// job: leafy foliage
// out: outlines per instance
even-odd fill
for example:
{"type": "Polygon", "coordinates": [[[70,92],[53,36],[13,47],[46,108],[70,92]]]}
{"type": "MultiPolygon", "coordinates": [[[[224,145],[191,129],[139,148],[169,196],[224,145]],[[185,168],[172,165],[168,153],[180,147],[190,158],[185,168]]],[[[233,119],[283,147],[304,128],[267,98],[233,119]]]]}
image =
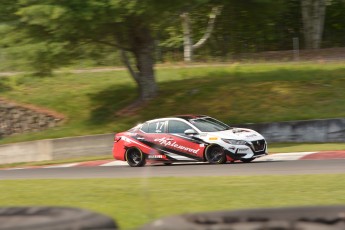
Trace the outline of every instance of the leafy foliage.
{"type": "Polygon", "coordinates": [[[194,0],[187,4],[182,1],[178,1],[181,3],[153,0],[137,1],[113,0],[88,0],[82,1],[76,0],[68,1],[40,0],[42,1],[30,0],[21,0],[11,1],[5,0],[4,5],[0,12],[0,18],[3,22],[0,27],[0,31],[2,35],[1,44],[5,47],[10,47],[13,51],[7,51],[15,54],[20,53],[33,64],[34,68],[39,69],[45,73],[52,68],[69,63],[77,55],[80,44],[85,48],[85,44],[97,43],[125,49],[132,51],[144,38],[139,39],[138,33],[145,28],[152,30],[152,34],[159,29],[161,25],[166,23],[156,19],[161,18],[167,18],[175,16],[178,10],[194,2],[194,0]]]}
{"type": "MultiPolygon", "coordinates": [[[[142,29],[147,27],[154,42],[156,59],[160,61],[167,61],[171,55],[175,56],[174,60],[179,60],[183,46],[180,14],[184,11],[190,12],[192,22],[193,40],[197,41],[204,32],[212,5],[222,5],[223,9],[217,20],[214,31],[210,39],[204,47],[196,51],[196,60],[202,60],[208,57],[216,57],[226,59],[232,58],[236,54],[276,50],[292,50],[292,38],[298,37],[303,41],[301,9],[299,0],[278,1],[266,0],[204,0],[182,1],[136,0],[129,1],[120,0],[3,0],[0,12],[0,51],[5,58],[12,61],[10,67],[17,68],[23,64],[44,73],[48,73],[50,69],[84,61],[90,65],[121,65],[118,48],[122,48],[131,51],[142,41],[136,34],[142,34],[142,29]]],[[[331,0],[327,6],[323,47],[344,46],[345,24],[344,18],[345,6],[344,0],[331,0]]]]}

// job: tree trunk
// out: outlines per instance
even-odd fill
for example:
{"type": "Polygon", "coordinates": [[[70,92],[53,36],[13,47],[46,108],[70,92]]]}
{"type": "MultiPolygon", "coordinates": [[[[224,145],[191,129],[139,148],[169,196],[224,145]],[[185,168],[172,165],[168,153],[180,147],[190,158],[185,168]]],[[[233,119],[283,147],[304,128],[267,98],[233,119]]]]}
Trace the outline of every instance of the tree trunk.
{"type": "Polygon", "coordinates": [[[135,53],[136,61],[138,72],[138,78],[137,83],[139,88],[140,100],[145,101],[147,101],[153,98],[157,95],[158,88],[155,79],[154,69],[153,48],[153,43],[146,47],[142,47],[139,49],[134,51],[135,53]]]}
{"type": "Polygon", "coordinates": [[[190,23],[189,13],[188,12],[184,12],[184,13],[180,15],[182,19],[182,24],[184,43],[184,62],[188,62],[192,61],[193,56],[193,52],[194,50],[199,48],[206,43],[206,42],[212,33],[214,26],[216,17],[220,14],[222,7],[220,6],[216,6],[214,7],[213,7],[209,16],[209,19],[207,28],[203,36],[198,42],[193,45],[192,43],[190,23]]]}
{"type": "Polygon", "coordinates": [[[186,13],[181,14],[182,22],[183,33],[184,41],[184,60],[185,62],[189,62],[192,61],[193,46],[192,43],[191,35],[190,24],[189,13],[185,12],[186,13]]]}
{"type": "Polygon", "coordinates": [[[319,49],[321,44],[324,24],[326,4],[325,5],[325,0],[302,0],[301,4],[304,29],[305,47],[308,49],[319,49]]]}
{"type": "Polygon", "coordinates": [[[131,36],[132,41],[130,41],[131,47],[130,51],[134,54],[136,65],[136,69],[133,68],[126,54],[126,51],[122,50],[122,55],[123,61],[130,73],[133,78],[137,84],[139,93],[139,101],[148,101],[155,97],[158,91],[158,87],[156,83],[154,69],[154,40],[151,35],[149,29],[145,27],[140,27],[138,24],[138,27],[133,29],[131,36]]]}

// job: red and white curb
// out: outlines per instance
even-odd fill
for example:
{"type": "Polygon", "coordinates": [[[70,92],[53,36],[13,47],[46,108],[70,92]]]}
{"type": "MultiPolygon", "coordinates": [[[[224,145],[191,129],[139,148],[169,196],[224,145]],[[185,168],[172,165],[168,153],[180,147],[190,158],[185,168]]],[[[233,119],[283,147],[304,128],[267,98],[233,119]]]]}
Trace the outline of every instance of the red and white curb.
{"type": "MultiPolygon", "coordinates": [[[[341,151],[332,151],[310,152],[301,152],[283,153],[271,154],[254,160],[254,162],[273,161],[282,161],[305,160],[314,160],[337,159],[345,159],[345,150],[341,151]]],[[[28,169],[39,168],[57,168],[80,167],[104,166],[129,166],[125,161],[109,160],[97,160],[95,161],[80,162],[74,163],[61,164],[42,166],[31,166],[25,167],[7,168],[1,169],[4,170],[28,169]]],[[[194,162],[190,164],[195,164],[194,162]]]]}

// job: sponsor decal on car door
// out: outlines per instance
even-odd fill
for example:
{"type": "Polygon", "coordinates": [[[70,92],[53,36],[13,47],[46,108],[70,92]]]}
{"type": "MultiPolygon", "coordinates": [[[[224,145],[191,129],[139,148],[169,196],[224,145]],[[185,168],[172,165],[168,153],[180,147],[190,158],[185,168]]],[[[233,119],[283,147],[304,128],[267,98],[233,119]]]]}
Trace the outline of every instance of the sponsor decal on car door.
{"type": "Polygon", "coordinates": [[[202,160],[203,158],[203,154],[205,146],[204,144],[201,144],[191,139],[193,138],[184,137],[181,135],[167,134],[165,137],[161,138],[157,138],[155,139],[155,143],[159,143],[160,146],[163,146],[163,148],[170,152],[170,156],[179,160],[202,160]]]}
{"type": "Polygon", "coordinates": [[[154,142],[157,143],[170,151],[170,156],[180,160],[203,160],[203,152],[205,147],[204,144],[197,140],[191,136],[187,136],[184,132],[189,129],[193,129],[191,126],[181,121],[173,120],[168,120],[166,123],[166,135],[161,138],[155,138],[154,142]]]}

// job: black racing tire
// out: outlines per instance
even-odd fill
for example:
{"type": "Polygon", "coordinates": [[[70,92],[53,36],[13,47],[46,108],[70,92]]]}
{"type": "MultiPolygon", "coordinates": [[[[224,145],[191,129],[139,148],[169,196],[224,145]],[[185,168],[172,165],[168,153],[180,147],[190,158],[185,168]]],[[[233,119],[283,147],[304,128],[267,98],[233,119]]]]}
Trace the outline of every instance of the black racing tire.
{"type": "Polygon", "coordinates": [[[345,206],[314,206],[309,207],[290,207],[284,208],[256,209],[212,212],[183,214],[178,216],[165,217],[143,226],[138,230],[166,230],[181,229],[198,230],[221,229],[242,230],[246,229],[267,230],[337,230],[344,230],[345,222],[344,218],[345,206]]]}
{"type": "Polygon", "coordinates": [[[82,209],[77,208],[46,206],[33,206],[29,207],[8,207],[0,208],[0,230],[94,230],[98,229],[107,230],[112,230],[119,229],[115,221],[111,218],[102,214],[97,213],[82,209]]]}
{"type": "Polygon", "coordinates": [[[125,154],[126,160],[129,166],[134,167],[140,167],[145,166],[146,162],[145,156],[141,150],[137,148],[131,148],[127,150],[125,154]]]}
{"type": "Polygon", "coordinates": [[[218,145],[211,145],[206,149],[205,156],[206,160],[211,164],[222,164],[226,163],[226,155],[224,150],[225,149],[218,145]]]}
{"type": "Polygon", "coordinates": [[[173,164],[170,162],[165,162],[164,165],[169,166],[173,164]]]}
{"type": "Polygon", "coordinates": [[[246,159],[240,159],[240,161],[242,161],[244,163],[248,163],[252,162],[255,158],[250,158],[246,159]]]}

